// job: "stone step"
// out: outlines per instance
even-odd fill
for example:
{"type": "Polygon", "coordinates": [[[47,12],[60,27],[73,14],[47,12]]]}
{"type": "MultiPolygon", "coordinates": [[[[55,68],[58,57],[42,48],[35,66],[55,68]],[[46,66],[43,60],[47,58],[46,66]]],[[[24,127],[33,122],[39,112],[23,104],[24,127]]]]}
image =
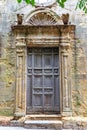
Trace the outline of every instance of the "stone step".
{"type": "Polygon", "coordinates": [[[35,115],[27,115],[25,118],[25,120],[61,120],[61,115],[53,115],[41,114],[37,114],[39,115],[33,114],[35,115]]]}
{"type": "Polygon", "coordinates": [[[30,129],[44,129],[47,130],[45,129],[58,130],[62,130],[62,121],[56,120],[26,120],[24,123],[24,127],[30,129]]]}

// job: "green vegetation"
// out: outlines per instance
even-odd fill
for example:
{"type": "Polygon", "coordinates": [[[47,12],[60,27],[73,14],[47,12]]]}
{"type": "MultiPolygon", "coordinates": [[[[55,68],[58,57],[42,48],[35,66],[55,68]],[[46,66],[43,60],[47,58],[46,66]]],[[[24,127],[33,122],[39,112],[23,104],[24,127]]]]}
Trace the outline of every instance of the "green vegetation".
{"type": "MultiPolygon", "coordinates": [[[[87,13],[87,0],[78,0],[77,4],[76,9],[78,8],[82,10],[86,13],[87,13]]],[[[60,7],[61,6],[63,8],[64,8],[65,2],[68,0],[57,0],[57,1],[60,7]]],[[[25,1],[27,4],[31,4],[33,7],[35,4],[35,0],[25,0],[25,1]]],[[[20,3],[24,0],[17,0],[18,2],[19,3],[20,3]]],[[[71,1],[72,1],[73,0],[71,0],[71,1]]]]}
{"type": "Polygon", "coordinates": [[[82,9],[86,14],[87,12],[87,0],[79,0],[77,4],[76,9],[78,8],[82,9]]]}

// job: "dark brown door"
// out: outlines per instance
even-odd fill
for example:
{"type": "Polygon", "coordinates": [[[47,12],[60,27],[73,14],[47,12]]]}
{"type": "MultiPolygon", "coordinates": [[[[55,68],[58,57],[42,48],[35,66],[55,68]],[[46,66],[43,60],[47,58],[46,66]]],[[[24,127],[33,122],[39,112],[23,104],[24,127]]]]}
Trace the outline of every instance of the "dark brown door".
{"type": "Polygon", "coordinates": [[[27,75],[28,73],[27,84],[27,113],[33,112],[46,113],[44,112],[51,113],[55,113],[60,111],[60,106],[59,83],[59,49],[57,48],[28,48],[28,61],[27,59],[28,67],[27,71],[28,69],[27,75]]]}

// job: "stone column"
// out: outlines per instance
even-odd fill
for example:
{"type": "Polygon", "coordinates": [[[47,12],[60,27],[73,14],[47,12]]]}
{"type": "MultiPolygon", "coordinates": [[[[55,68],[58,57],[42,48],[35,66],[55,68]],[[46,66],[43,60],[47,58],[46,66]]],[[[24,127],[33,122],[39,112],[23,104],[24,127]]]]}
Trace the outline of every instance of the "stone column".
{"type": "Polygon", "coordinates": [[[17,38],[16,39],[16,101],[15,112],[15,116],[24,116],[26,113],[26,52],[27,48],[26,50],[25,38],[19,38],[21,37],[17,38]]]}
{"type": "Polygon", "coordinates": [[[70,73],[70,67],[71,69],[70,64],[70,50],[69,52],[70,48],[70,44],[68,43],[61,43],[61,83],[62,97],[62,115],[65,116],[71,115],[71,80],[70,76],[71,78],[70,73]]]}

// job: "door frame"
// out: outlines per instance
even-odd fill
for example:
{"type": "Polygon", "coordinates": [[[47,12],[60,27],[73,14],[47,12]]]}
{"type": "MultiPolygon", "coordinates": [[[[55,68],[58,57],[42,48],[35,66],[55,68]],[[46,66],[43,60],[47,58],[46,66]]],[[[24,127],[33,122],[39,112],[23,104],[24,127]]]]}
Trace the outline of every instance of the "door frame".
{"type": "Polygon", "coordinates": [[[49,47],[59,47],[59,51],[60,67],[60,111],[61,115],[66,116],[70,115],[72,114],[71,91],[71,66],[72,54],[71,56],[72,48],[71,49],[73,43],[74,45],[75,33],[75,26],[73,25],[62,25],[40,26],[33,26],[23,25],[19,26],[15,25],[12,29],[14,33],[15,40],[16,54],[16,92],[15,107],[15,111],[14,115],[17,116],[22,116],[26,115],[26,96],[27,78],[27,69],[26,71],[27,65],[27,47],[36,47],[40,46],[49,47]],[[41,33],[42,29],[44,34],[43,36],[43,33],[41,37],[39,37],[39,33],[41,33]],[[47,34],[47,37],[45,37],[45,34],[47,34]],[[48,33],[47,30],[50,30],[48,33]],[[51,31],[52,33],[49,32],[51,31]],[[37,30],[39,29],[39,31],[37,30]]]}

